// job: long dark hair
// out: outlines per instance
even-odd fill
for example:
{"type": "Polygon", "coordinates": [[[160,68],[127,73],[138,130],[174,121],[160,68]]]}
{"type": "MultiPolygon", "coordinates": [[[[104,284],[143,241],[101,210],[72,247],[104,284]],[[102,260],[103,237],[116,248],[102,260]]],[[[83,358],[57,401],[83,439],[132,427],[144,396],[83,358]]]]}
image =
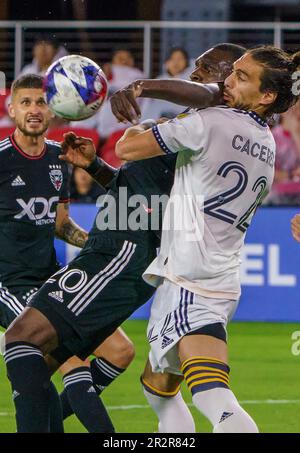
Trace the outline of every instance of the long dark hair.
{"type": "Polygon", "coordinates": [[[275,113],[283,113],[296,103],[299,97],[292,88],[295,81],[292,77],[295,72],[300,69],[300,51],[299,51],[292,55],[278,48],[271,46],[261,46],[248,50],[246,53],[250,55],[254,60],[258,62],[264,67],[261,76],[261,82],[260,91],[264,92],[268,91],[277,93],[277,96],[275,100],[267,109],[265,113],[266,117],[275,113]]]}

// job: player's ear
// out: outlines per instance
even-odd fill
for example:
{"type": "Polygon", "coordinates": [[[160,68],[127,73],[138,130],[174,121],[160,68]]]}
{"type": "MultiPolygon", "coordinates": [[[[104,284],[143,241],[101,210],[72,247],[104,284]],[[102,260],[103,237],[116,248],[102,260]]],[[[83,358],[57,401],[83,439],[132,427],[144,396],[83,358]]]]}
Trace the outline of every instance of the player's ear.
{"type": "Polygon", "coordinates": [[[10,118],[15,119],[15,111],[12,103],[9,103],[8,106],[8,111],[10,118]]]}
{"type": "Polygon", "coordinates": [[[279,93],[271,91],[267,91],[262,94],[261,103],[263,105],[267,106],[275,102],[276,99],[278,94],[279,93]]]}

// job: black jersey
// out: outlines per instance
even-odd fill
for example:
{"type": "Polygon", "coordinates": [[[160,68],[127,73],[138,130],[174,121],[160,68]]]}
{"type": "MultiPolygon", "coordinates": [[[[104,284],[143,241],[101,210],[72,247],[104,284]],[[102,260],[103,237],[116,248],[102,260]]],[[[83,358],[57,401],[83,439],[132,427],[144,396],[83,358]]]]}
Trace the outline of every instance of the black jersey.
{"type": "MultiPolygon", "coordinates": [[[[149,159],[128,162],[120,168],[117,174],[109,185],[108,190],[108,194],[114,196],[116,200],[116,211],[117,215],[116,230],[125,230],[125,234],[129,234],[130,224],[126,230],[124,227],[124,218],[121,226],[118,222],[121,215],[120,210],[120,206],[128,205],[127,212],[129,216],[134,207],[130,208],[129,198],[135,195],[141,195],[145,197],[145,202],[143,207],[147,213],[147,225],[143,225],[142,231],[134,231],[133,234],[137,239],[140,235],[144,236],[151,230],[159,239],[162,222],[163,210],[163,205],[160,205],[159,210],[154,210],[152,207],[153,196],[169,195],[173,186],[177,154],[172,155],[162,156],[149,159]],[[126,188],[126,198],[122,197],[120,201],[120,188],[126,188]],[[153,223],[152,216],[159,216],[153,223]],[[153,225],[158,225],[158,228],[153,228],[153,225]]],[[[91,238],[96,236],[102,231],[97,226],[97,216],[89,236],[91,238]]],[[[99,214],[103,206],[100,206],[99,214]]]]}
{"type": "Polygon", "coordinates": [[[13,136],[0,141],[0,285],[10,288],[30,285],[35,286],[39,285],[48,278],[58,267],[54,245],[56,213],[57,203],[62,202],[67,202],[69,198],[68,177],[68,169],[66,164],[58,159],[60,152],[60,144],[46,139],[42,153],[38,156],[30,156],[15,143],[13,136]]]}
{"type": "Polygon", "coordinates": [[[161,156],[154,158],[137,161],[132,161],[127,163],[120,168],[117,181],[117,186],[127,186],[130,193],[130,195],[139,194],[144,195],[150,204],[151,196],[168,194],[169,195],[174,182],[174,177],[177,155],[171,155],[161,156]]]}

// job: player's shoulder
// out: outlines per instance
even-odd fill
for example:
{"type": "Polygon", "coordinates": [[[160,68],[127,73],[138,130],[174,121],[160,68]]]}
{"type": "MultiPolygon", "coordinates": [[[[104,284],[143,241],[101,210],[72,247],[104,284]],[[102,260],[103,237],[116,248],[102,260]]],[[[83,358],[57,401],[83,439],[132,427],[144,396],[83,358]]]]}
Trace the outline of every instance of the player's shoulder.
{"type": "Polygon", "coordinates": [[[200,117],[203,122],[206,126],[212,125],[214,126],[218,126],[220,125],[220,121],[222,121],[226,118],[228,118],[235,114],[233,109],[228,107],[224,105],[219,105],[217,106],[209,107],[201,109],[193,109],[192,113],[193,113],[194,118],[199,117],[200,117]]]}
{"type": "Polygon", "coordinates": [[[68,177],[68,165],[66,162],[59,159],[59,155],[62,153],[61,143],[56,141],[45,139],[47,158],[48,163],[53,167],[50,168],[57,169],[61,169],[66,177],[68,177]]]}
{"type": "Polygon", "coordinates": [[[56,152],[60,152],[61,148],[61,144],[60,142],[48,139],[45,139],[45,143],[47,146],[49,150],[56,152]]]}
{"type": "Polygon", "coordinates": [[[204,109],[196,109],[197,113],[204,117],[219,116],[234,116],[238,114],[239,113],[247,113],[245,112],[237,109],[231,108],[225,105],[217,105],[219,106],[208,107],[204,109]]]}
{"type": "Polygon", "coordinates": [[[47,154],[48,156],[56,159],[57,157],[57,160],[60,153],[61,155],[61,143],[53,140],[45,139],[46,149],[47,154]]]}
{"type": "Polygon", "coordinates": [[[62,150],[61,145],[61,143],[53,140],[45,139],[46,149],[47,156],[51,163],[54,164],[58,164],[63,167],[67,167],[67,164],[59,159],[59,155],[60,155],[62,150]]]}
{"type": "Polygon", "coordinates": [[[230,107],[223,105],[219,105],[221,106],[210,107],[202,110],[198,110],[203,119],[211,120],[212,124],[218,126],[220,121],[228,119],[229,120],[239,120],[239,122],[243,121],[243,122],[258,126],[262,129],[268,129],[268,124],[258,115],[254,112],[230,107]]]}
{"type": "Polygon", "coordinates": [[[9,153],[12,147],[13,149],[13,146],[11,142],[10,137],[8,137],[0,141],[0,156],[4,156],[8,151],[9,153]]]}

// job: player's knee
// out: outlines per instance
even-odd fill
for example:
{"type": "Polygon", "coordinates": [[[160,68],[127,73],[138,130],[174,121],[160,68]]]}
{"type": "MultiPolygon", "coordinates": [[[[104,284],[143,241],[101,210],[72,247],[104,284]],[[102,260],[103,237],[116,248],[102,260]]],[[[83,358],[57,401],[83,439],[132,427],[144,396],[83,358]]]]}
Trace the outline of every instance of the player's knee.
{"type": "Polygon", "coordinates": [[[150,363],[148,362],[143,373],[141,377],[141,382],[145,390],[155,395],[163,397],[170,397],[175,396],[179,392],[182,379],[182,376],[173,375],[169,373],[155,373],[152,371],[150,363]]]}
{"type": "Polygon", "coordinates": [[[119,336],[115,339],[112,335],[103,345],[93,352],[97,358],[103,358],[114,365],[125,370],[133,360],[135,356],[135,350],[134,345],[128,337],[123,336],[119,336]]]}
{"type": "Polygon", "coordinates": [[[8,344],[13,342],[22,341],[30,343],[40,348],[45,352],[49,352],[46,349],[50,349],[56,345],[57,338],[55,330],[49,321],[40,313],[35,310],[28,308],[10,325],[5,334],[5,343],[8,344]]]}
{"type": "Polygon", "coordinates": [[[135,349],[133,343],[128,339],[124,338],[117,348],[114,352],[114,357],[108,360],[114,363],[114,364],[120,368],[126,369],[130,364],[133,360],[135,356],[135,349]],[[111,359],[113,358],[114,360],[111,359]]]}
{"type": "Polygon", "coordinates": [[[29,329],[27,324],[21,319],[17,318],[15,322],[8,328],[4,336],[6,344],[8,344],[12,342],[20,341],[24,341],[29,342],[34,344],[33,341],[34,333],[29,329]]]}
{"type": "Polygon", "coordinates": [[[123,344],[122,348],[123,350],[124,364],[123,368],[127,368],[134,359],[135,357],[135,348],[133,343],[129,340],[128,340],[123,344]]]}

